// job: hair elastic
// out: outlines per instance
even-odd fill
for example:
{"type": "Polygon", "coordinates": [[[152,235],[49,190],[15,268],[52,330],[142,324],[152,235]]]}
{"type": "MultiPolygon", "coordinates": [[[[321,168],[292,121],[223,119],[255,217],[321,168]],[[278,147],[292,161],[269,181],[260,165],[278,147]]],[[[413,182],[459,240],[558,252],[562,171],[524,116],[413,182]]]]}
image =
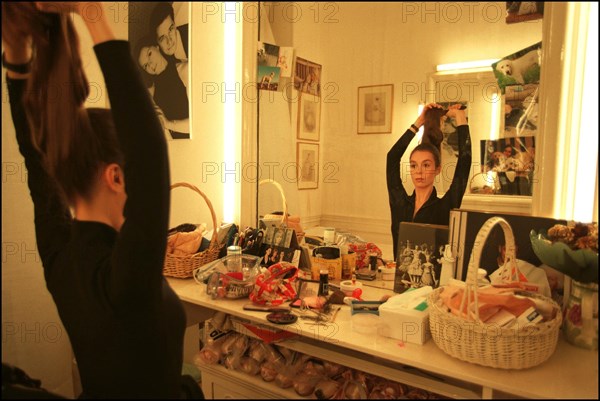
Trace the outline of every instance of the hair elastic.
{"type": "Polygon", "coordinates": [[[2,52],[2,65],[8,70],[17,73],[22,74],[26,74],[30,72],[31,60],[26,63],[22,64],[13,64],[6,61],[5,54],[6,53],[2,52]]]}

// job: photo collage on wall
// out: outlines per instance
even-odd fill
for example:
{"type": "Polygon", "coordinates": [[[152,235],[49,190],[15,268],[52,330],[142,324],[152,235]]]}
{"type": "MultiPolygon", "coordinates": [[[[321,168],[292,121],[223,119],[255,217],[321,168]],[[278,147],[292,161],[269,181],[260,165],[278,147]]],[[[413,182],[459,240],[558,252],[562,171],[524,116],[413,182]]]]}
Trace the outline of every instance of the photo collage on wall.
{"type": "Polygon", "coordinates": [[[504,115],[502,126],[499,133],[500,139],[481,140],[481,172],[486,174],[486,180],[494,183],[494,194],[531,196],[534,181],[535,139],[538,129],[538,107],[539,85],[541,70],[541,47],[543,43],[539,42],[502,58],[498,61],[492,64],[492,69],[501,92],[504,115]]]}
{"type": "Polygon", "coordinates": [[[257,63],[257,88],[260,90],[266,90],[275,91],[282,90],[281,84],[283,78],[287,78],[291,77],[293,57],[293,47],[283,47],[263,42],[258,42],[257,63]]]}

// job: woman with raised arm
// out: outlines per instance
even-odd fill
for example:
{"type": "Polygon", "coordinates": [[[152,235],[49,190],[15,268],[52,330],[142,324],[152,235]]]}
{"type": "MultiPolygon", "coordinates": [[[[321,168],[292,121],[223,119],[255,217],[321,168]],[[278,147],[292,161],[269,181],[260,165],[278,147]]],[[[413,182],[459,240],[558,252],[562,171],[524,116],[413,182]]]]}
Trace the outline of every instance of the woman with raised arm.
{"type": "Polygon", "coordinates": [[[7,68],[7,81],[12,117],[19,147],[28,171],[28,183],[34,207],[36,237],[47,286],[69,337],[79,369],[84,398],[180,398],[185,316],[181,302],[162,275],[167,240],[170,200],[170,176],[166,142],[147,90],[143,84],[136,64],[132,59],[128,42],[115,39],[101,3],[69,2],[56,3],[2,2],[3,65],[7,68]],[[81,15],[92,37],[95,53],[105,78],[111,109],[85,109],[84,103],[89,91],[79,52],[79,42],[69,13],[81,15]],[[61,88],[60,99],[52,101],[46,96],[49,88],[61,88]]]}
{"type": "Polygon", "coordinates": [[[394,260],[397,256],[398,231],[401,222],[411,222],[444,225],[449,225],[449,217],[451,209],[460,207],[464,193],[468,184],[468,179],[472,160],[470,135],[465,113],[460,104],[453,105],[446,110],[436,103],[427,104],[416,120],[388,152],[386,168],[387,184],[392,221],[391,225],[393,244],[394,260]],[[443,139],[441,128],[447,117],[452,117],[456,121],[459,145],[458,159],[451,185],[442,197],[438,198],[434,184],[435,178],[441,173],[441,157],[440,146],[443,139]],[[410,155],[410,174],[415,191],[409,196],[402,183],[400,161],[408,146],[417,133],[421,126],[425,126],[421,143],[414,148],[410,155]]]}

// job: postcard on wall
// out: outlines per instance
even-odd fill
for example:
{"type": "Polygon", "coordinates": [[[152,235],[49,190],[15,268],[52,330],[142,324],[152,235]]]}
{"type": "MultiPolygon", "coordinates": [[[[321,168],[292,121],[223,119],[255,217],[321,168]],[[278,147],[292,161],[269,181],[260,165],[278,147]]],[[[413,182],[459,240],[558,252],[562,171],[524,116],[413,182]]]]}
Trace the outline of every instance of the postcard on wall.
{"type": "Polygon", "coordinates": [[[544,8],[544,2],[514,2],[506,2],[506,24],[528,21],[543,18],[544,8]]]}
{"type": "Polygon", "coordinates": [[[320,97],[321,95],[321,79],[322,69],[321,65],[296,56],[294,75],[294,88],[304,93],[306,93],[320,97]]]}
{"type": "Polygon", "coordinates": [[[294,51],[294,47],[280,47],[277,65],[281,70],[281,77],[288,78],[292,76],[293,57],[294,51]]]}
{"type": "Polygon", "coordinates": [[[258,43],[257,58],[257,66],[265,66],[276,67],[278,63],[279,54],[280,48],[279,46],[259,41],[258,43]]]}
{"type": "Polygon", "coordinates": [[[280,75],[280,68],[278,67],[259,65],[258,70],[259,80],[257,84],[257,89],[268,90],[273,91],[277,91],[279,87],[280,75]]]}
{"type": "Polygon", "coordinates": [[[402,293],[409,288],[419,288],[425,286],[438,287],[441,270],[441,264],[444,248],[448,241],[449,226],[406,222],[401,222],[399,227],[398,244],[398,254],[396,263],[397,269],[394,284],[394,292],[402,293]]]}
{"type": "Polygon", "coordinates": [[[491,65],[499,87],[501,88],[501,93],[505,94],[505,87],[511,85],[522,85],[535,83],[539,83],[541,70],[541,51],[542,41],[528,47],[506,56],[491,65]]]}
{"type": "Polygon", "coordinates": [[[137,61],[138,66],[155,104],[159,118],[168,139],[190,139],[191,135],[189,89],[191,88],[188,64],[190,60],[189,56],[190,2],[129,2],[128,40],[132,44],[131,49],[133,59],[137,61]],[[168,35],[172,40],[163,40],[168,35]],[[161,21],[157,19],[166,15],[161,21]],[[176,29],[170,30],[171,25],[176,29]]]}
{"type": "Polygon", "coordinates": [[[496,140],[482,140],[480,144],[482,173],[493,172],[497,177],[499,188],[499,194],[508,195],[512,195],[531,196],[534,181],[535,159],[535,137],[531,136],[525,137],[517,137],[503,138],[496,140]]]}

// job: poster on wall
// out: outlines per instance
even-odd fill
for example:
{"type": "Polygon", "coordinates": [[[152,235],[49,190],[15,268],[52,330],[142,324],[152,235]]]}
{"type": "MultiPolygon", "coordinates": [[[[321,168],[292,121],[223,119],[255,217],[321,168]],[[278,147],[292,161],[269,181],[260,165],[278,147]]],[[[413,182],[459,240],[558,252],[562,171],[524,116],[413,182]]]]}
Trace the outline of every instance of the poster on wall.
{"type": "Polygon", "coordinates": [[[504,57],[491,65],[502,94],[505,94],[505,86],[516,85],[539,84],[541,69],[541,49],[542,43],[539,42],[535,44],[504,57]]]}
{"type": "Polygon", "coordinates": [[[321,95],[321,79],[322,67],[318,64],[296,56],[294,75],[294,88],[299,91],[320,97],[321,95]]]}
{"type": "Polygon", "coordinates": [[[481,157],[482,173],[486,174],[489,172],[495,173],[499,182],[500,189],[499,193],[505,195],[514,195],[531,196],[534,178],[535,156],[535,136],[522,137],[504,138],[496,140],[481,140],[481,157]]]}
{"type": "Polygon", "coordinates": [[[189,60],[189,28],[190,2],[129,2],[130,21],[128,27],[129,41],[131,45],[132,57],[136,61],[143,78],[154,102],[158,116],[168,139],[191,139],[189,88],[190,79],[188,66],[189,60]]]}
{"type": "Polygon", "coordinates": [[[528,21],[543,18],[544,8],[544,2],[506,2],[506,24],[528,21]]]}

